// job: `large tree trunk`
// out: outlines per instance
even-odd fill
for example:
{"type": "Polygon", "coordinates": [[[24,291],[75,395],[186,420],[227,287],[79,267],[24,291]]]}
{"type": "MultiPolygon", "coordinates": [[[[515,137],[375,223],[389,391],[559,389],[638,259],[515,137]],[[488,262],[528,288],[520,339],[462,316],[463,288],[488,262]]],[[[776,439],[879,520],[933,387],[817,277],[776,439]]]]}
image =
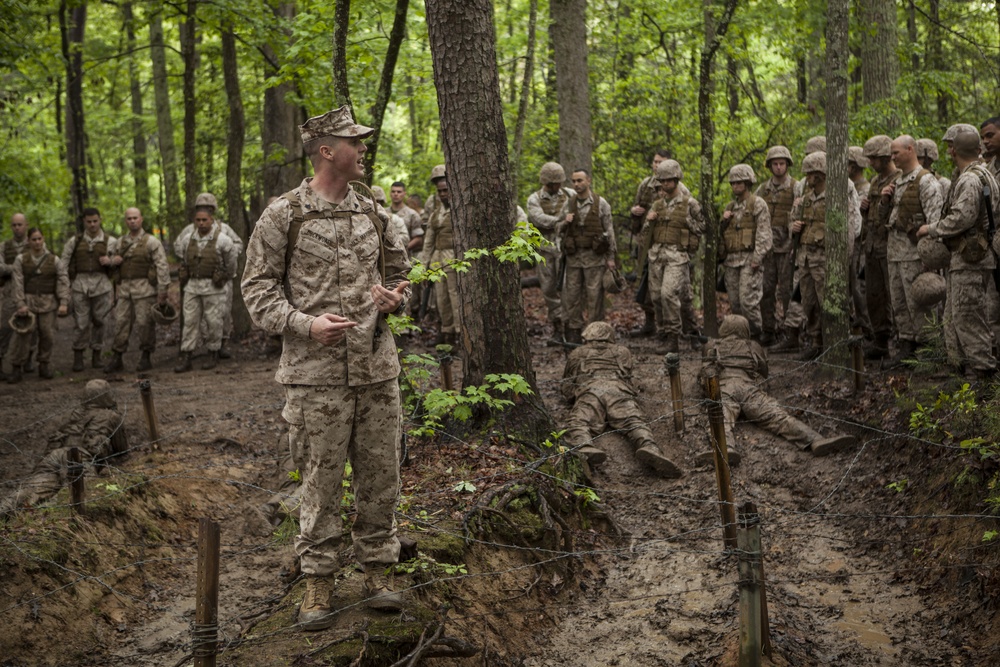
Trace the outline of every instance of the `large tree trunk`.
{"type": "MultiPolygon", "coordinates": [[[[229,217],[229,223],[245,242],[249,239],[248,222],[243,200],[242,187],[242,160],[244,148],[245,126],[244,111],[240,91],[235,36],[231,31],[230,25],[221,34],[223,74],[224,82],[229,111],[227,132],[226,207],[229,217]]],[[[234,288],[232,311],[234,337],[239,338],[245,335],[250,331],[252,324],[238,284],[234,288]]],[[[240,255],[236,281],[242,275],[245,262],[245,255],[240,255]]]]}
{"type": "Polygon", "coordinates": [[[367,176],[370,180],[373,173],[373,167],[376,161],[381,130],[385,112],[391,93],[394,74],[400,48],[406,34],[406,22],[409,0],[397,0],[393,24],[385,57],[376,100],[371,111],[372,126],[375,131],[367,143],[368,149],[364,157],[367,176]]]}
{"type": "MultiPolygon", "coordinates": [[[[428,0],[425,5],[451,196],[458,257],[468,248],[494,248],[509,239],[515,225],[515,204],[511,192],[506,133],[503,120],[492,15],[491,0],[428,0]]],[[[462,304],[462,342],[464,352],[466,385],[480,385],[488,373],[519,373],[537,393],[528,400],[520,401],[504,413],[504,423],[532,439],[544,438],[551,428],[552,422],[539,396],[529,348],[517,264],[501,263],[489,255],[473,262],[468,272],[461,274],[459,288],[462,304]]]]}
{"type": "Polygon", "coordinates": [[[826,196],[826,223],[827,231],[825,239],[826,277],[822,324],[824,345],[827,350],[824,366],[828,369],[847,369],[849,352],[845,343],[849,338],[850,287],[849,283],[850,275],[847,236],[848,190],[848,48],[849,0],[829,0],[827,5],[826,52],[827,74],[826,134],[828,142],[826,196]]]}
{"type": "Polygon", "coordinates": [[[130,54],[128,68],[129,73],[132,119],[134,180],[135,186],[135,203],[142,210],[147,210],[150,202],[150,193],[148,179],[147,146],[146,138],[143,126],[143,106],[140,81],[137,70],[135,54],[136,48],[136,41],[133,11],[131,2],[125,2],[122,6],[123,15],[127,38],[128,50],[130,54]]]}
{"type": "Polygon", "coordinates": [[[347,72],[348,66],[346,52],[347,37],[349,29],[350,9],[351,0],[336,0],[334,23],[332,67],[333,65],[334,92],[334,104],[338,107],[345,104],[353,106],[351,102],[347,72]]]}
{"type": "Polygon", "coordinates": [[[183,142],[185,185],[184,191],[185,197],[184,207],[186,220],[190,217],[193,205],[200,189],[196,155],[196,112],[195,83],[197,64],[196,39],[196,15],[198,0],[187,0],[186,5],[185,20],[181,23],[180,34],[181,55],[184,64],[183,77],[183,102],[184,116],[183,121],[184,137],[183,142]]]}
{"type": "Polygon", "coordinates": [[[162,18],[162,8],[154,8],[150,20],[150,37],[158,144],[161,162],[161,168],[166,205],[163,218],[174,227],[181,220],[183,212],[178,179],[176,149],[169,91],[169,82],[166,62],[162,18]]]}
{"type": "MultiPolygon", "coordinates": [[[[898,39],[895,0],[860,0],[861,25],[868,31],[874,31],[874,34],[867,34],[861,41],[861,64],[864,104],[872,104],[885,100],[889,103],[895,98],[896,88],[899,75],[899,65],[897,53],[898,39]]],[[[893,110],[888,110],[875,125],[884,129],[886,134],[894,135],[899,123],[899,116],[893,110]]]]}
{"type": "Polygon", "coordinates": [[[87,204],[89,198],[86,152],[86,138],[84,124],[84,113],[82,95],[83,70],[82,65],[82,53],[85,30],[87,6],[84,2],[69,10],[65,0],[59,6],[59,18],[61,33],[62,51],[65,64],[67,85],[66,104],[66,141],[68,165],[72,174],[71,195],[72,214],[75,220],[80,223],[82,210],[87,204]]]}
{"type": "MultiPolygon", "coordinates": [[[[928,28],[929,32],[929,67],[938,73],[944,69],[944,62],[942,52],[942,32],[940,22],[940,0],[930,0],[929,4],[930,24],[928,28]]],[[[936,94],[936,106],[938,123],[943,126],[948,124],[950,116],[949,109],[949,97],[947,91],[939,87],[936,94]]],[[[1000,11],[1000,3],[997,10],[1000,11]]]]}
{"type": "MultiPolygon", "coordinates": [[[[263,179],[263,194],[265,198],[277,196],[298,186],[305,176],[305,157],[298,127],[305,121],[305,113],[301,107],[288,101],[295,90],[293,82],[284,82],[264,90],[262,137],[264,156],[263,179]]],[[[275,9],[276,16],[290,21],[295,15],[295,3],[285,3],[275,9]]],[[[273,48],[268,44],[263,49],[266,60],[273,73],[277,71],[279,64],[273,48]]]]}
{"type": "Polygon", "coordinates": [[[511,161],[511,169],[514,200],[519,200],[517,189],[517,184],[519,180],[519,171],[528,106],[528,102],[534,69],[538,0],[530,0],[527,48],[518,111],[515,128],[513,146],[513,155],[511,161]]]}
{"type": "Polygon", "coordinates": [[[549,37],[552,44],[556,75],[559,127],[559,159],[569,175],[573,170],[586,169],[592,172],[592,148],[591,117],[589,103],[588,58],[586,18],[586,0],[550,0],[551,21],[549,37]]]}

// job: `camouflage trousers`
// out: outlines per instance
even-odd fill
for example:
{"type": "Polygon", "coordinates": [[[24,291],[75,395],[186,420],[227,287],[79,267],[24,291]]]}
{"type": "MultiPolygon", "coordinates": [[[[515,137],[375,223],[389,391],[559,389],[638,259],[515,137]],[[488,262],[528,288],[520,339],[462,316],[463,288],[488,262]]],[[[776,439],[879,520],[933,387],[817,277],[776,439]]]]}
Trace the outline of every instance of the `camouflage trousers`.
{"type": "Polygon", "coordinates": [[[13,330],[9,323],[10,318],[17,309],[12,296],[8,295],[9,288],[4,287],[2,292],[0,292],[0,360],[6,355],[11,340],[13,336],[13,330]]]}
{"type": "Polygon", "coordinates": [[[151,296],[141,298],[119,297],[115,311],[116,329],[112,348],[114,352],[123,354],[128,350],[129,340],[134,324],[138,331],[140,350],[151,352],[155,350],[155,323],[151,316],[152,309],[156,302],[156,297],[151,296]]]}
{"type": "Polygon", "coordinates": [[[231,337],[233,326],[232,314],[233,294],[233,279],[228,279],[225,284],[225,300],[223,313],[222,332],[222,339],[227,340],[231,337]]]}
{"type": "Polygon", "coordinates": [[[197,347],[203,331],[206,346],[209,351],[218,351],[221,347],[223,332],[224,313],[226,309],[226,294],[220,293],[203,295],[184,293],[183,305],[184,326],[182,334],[181,352],[193,352],[197,347]]]}
{"type": "Polygon", "coordinates": [[[37,340],[37,362],[45,364],[49,363],[53,347],[56,327],[56,311],[36,312],[36,327],[29,333],[15,333],[12,349],[12,364],[21,365],[25,364],[37,340]]]}
{"type": "Polygon", "coordinates": [[[89,347],[94,350],[100,351],[103,346],[105,330],[104,326],[113,306],[113,292],[109,291],[103,294],[91,296],[81,292],[74,291],[72,295],[74,326],[74,333],[73,350],[84,350],[89,347]]]}
{"type": "Polygon", "coordinates": [[[446,268],[442,279],[434,283],[434,294],[438,307],[441,320],[441,332],[446,333],[459,333],[461,329],[461,303],[458,291],[458,275],[452,268],[446,268]]]}
{"type": "Polygon", "coordinates": [[[808,249],[805,255],[805,259],[795,275],[800,290],[802,315],[805,319],[806,331],[816,345],[822,346],[822,306],[825,293],[826,271],[825,255],[822,250],[808,249]]]}
{"type": "Polygon", "coordinates": [[[355,387],[332,385],[318,386],[286,385],[283,416],[289,424],[289,446],[293,459],[301,463],[300,534],[296,537],[294,547],[300,557],[303,574],[328,576],[338,569],[344,530],[341,514],[342,484],[346,462],[350,460],[357,513],[351,533],[356,557],[360,563],[395,563],[398,558],[399,548],[394,513],[399,497],[399,462],[400,402],[398,382],[393,380],[355,387]]]}
{"type": "Polygon", "coordinates": [[[690,276],[690,263],[678,264],[665,264],[661,262],[651,262],[649,268],[648,285],[654,308],[658,330],[668,334],[680,334],[684,331],[691,331],[684,326],[683,309],[685,298],[691,291],[690,276]]]}
{"type": "Polygon", "coordinates": [[[653,436],[647,425],[645,418],[633,395],[622,391],[611,383],[609,385],[591,384],[585,393],[577,396],[566,423],[565,442],[571,446],[589,445],[597,437],[605,431],[606,425],[625,436],[634,448],[638,449],[647,441],[654,441],[653,436]]]}
{"type": "Polygon", "coordinates": [[[915,300],[912,293],[912,283],[923,270],[923,263],[919,259],[906,261],[888,261],[889,275],[889,288],[891,300],[893,318],[897,331],[899,339],[920,342],[926,341],[927,336],[923,329],[927,325],[931,310],[919,305],[915,300]]]}
{"type": "Polygon", "coordinates": [[[748,380],[734,379],[721,380],[720,384],[727,442],[731,448],[734,444],[733,433],[734,425],[741,414],[751,423],[806,448],[815,440],[821,437],[815,431],[802,422],[790,416],[775,399],[748,380]]]}
{"type": "Polygon", "coordinates": [[[787,313],[789,300],[791,296],[794,270],[791,259],[790,253],[776,253],[772,251],[764,257],[763,266],[763,282],[761,304],[762,331],[772,333],[777,331],[779,319],[777,305],[781,304],[781,316],[787,313]]]}
{"type": "Polygon", "coordinates": [[[725,266],[725,282],[731,310],[734,314],[741,315],[748,320],[752,336],[758,336],[762,331],[763,324],[761,310],[761,305],[763,290],[764,272],[762,266],[756,269],[752,268],[751,263],[748,259],[742,266],[731,267],[725,266]]]}
{"type": "Polygon", "coordinates": [[[562,303],[563,313],[567,328],[577,330],[584,328],[584,308],[587,313],[587,322],[600,321],[604,319],[605,310],[603,284],[603,278],[606,266],[602,264],[598,266],[588,267],[567,265],[562,294],[562,303]]]}
{"type": "MultiPolygon", "coordinates": [[[[69,447],[61,447],[50,452],[45,457],[35,468],[30,476],[19,484],[18,488],[12,493],[0,501],[0,516],[20,508],[33,506],[44,501],[53,496],[71,481],[69,467],[69,447]]],[[[91,457],[85,450],[81,450],[81,460],[87,460],[91,457]]]]}
{"type": "Polygon", "coordinates": [[[991,271],[962,270],[954,271],[950,270],[946,272],[947,289],[944,314],[944,332],[949,363],[955,366],[963,365],[969,370],[991,370],[997,368],[997,361],[992,354],[993,334],[987,319],[987,284],[992,281],[991,271]]]}
{"type": "Polygon", "coordinates": [[[561,287],[558,282],[559,272],[559,266],[561,259],[560,254],[555,252],[540,252],[544,258],[545,262],[539,262],[536,266],[536,272],[539,278],[540,287],[547,307],[549,324],[562,320],[562,313],[560,289],[561,287]]]}
{"type": "Polygon", "coordinates": [[[878,340],[887,340],[891,337],[892,327],[892,315],[891,300],[889,294],[889,273],[888,262],[885,257],[871,256],[866,254],[864,258],[865,273],[864,284],[864,291],[866,307],[872,335],[878,340]]]}

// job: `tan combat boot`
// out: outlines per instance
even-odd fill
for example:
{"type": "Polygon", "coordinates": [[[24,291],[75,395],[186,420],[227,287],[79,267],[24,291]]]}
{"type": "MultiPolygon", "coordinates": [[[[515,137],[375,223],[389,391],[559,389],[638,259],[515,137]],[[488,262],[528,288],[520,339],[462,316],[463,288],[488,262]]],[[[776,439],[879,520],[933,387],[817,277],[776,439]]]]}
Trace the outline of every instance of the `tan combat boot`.
{"type": "Polygon", "coordinates": [[[213,370],[217,365],[220,355],[219,351],[210,351],[206,360],[202,363],[201,368],[203,370],[213,370]]]}
{"type": "Polygon", "coordinates": [[[857,439],[849,435],[840,435],[832,437],[814,440],[810,445],[809,449],[814,456],[826,456],[840,451],[857,443],[857,439]]]}
{"type": "Polygon", "coordinates": [[[78,372],[83,371],[85,367],[84,362],[84,352],[83,348],[78,350],[73,350],[74,357],[74,361],[72,367],[72,372],[78,372]]]}
{"type": "Polygon", "coordinates": [[[404,603],[402,594],[394,590],[392,577],[385,575],[386,564],[373,563],[365,566],[363,592],[367,599],[367,603],[370,608],[382,611],[398,611],[402,610],[404,603]]]}
{"type": "Polygon", "coordinates": [[[327,577],[306,575],[306,591],[298,612],[298,623],[304,630],[311,631],[321,630],[331,626],[334,621],[334,614],[332,610],[332,594],[333,588],[331,580],[327,577]]]}
{"type": "Polygon", "coordinates": [[[191,356],[191,352],[181,352],[178,359],[179,361],[178,365],[173,368],[175,373],[180,373],[187,372],[192,370],[191,356]]]}
{"type": "Polygon", "coordinates": [[[657,444],[653,442],[646,442],[636,452],[636,459],[644,465],[656,471],[662,477],[670,479],[682,477],[682,471],[669,459],[664,455],[657,444]]]}

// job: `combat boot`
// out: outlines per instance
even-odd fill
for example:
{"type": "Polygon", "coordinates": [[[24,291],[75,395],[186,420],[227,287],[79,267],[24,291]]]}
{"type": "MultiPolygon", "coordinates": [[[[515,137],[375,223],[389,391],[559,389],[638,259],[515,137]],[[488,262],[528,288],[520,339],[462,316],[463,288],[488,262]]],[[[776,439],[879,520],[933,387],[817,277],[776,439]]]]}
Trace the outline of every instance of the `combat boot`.
{"type": "Polygon", "coordinates": [[[208,356],[201,366],[201,370],[213,370],[217,365],[218,360],[221,356],[220,351],[210,351],[208,356]]]}
{"type": "Polygon", "coordinates": [[[218,358],[224,360],[228,360],[232,358],[231,354],[228,350],[226,346],[227,340],[223,340],[222,345],[218,351],[218,358]]]}
{"type": "Polygon", "coordinates": [[[701,330],[697,329],[693,329],[686,334],[689,339],[690,346],[693,351],[700,351],[708,341],[708,338],[702,334],[701,330]]]}
{"type": "Polygon", "coordinates": [[[806,347],[798,358],[800,361],[807,362],[812,361],[820,357],[824,351],[822,339],[820,337],[816,337],[812,342],[810,346],[806,347]]]}
{"type": "Polygon", "coordinates": [[[12,366],[12,371],[7,380],[8,383],[13,384],[19,383],[23,380],[22,371],[22,366],[16,364],[12,366]]]}
{"type": "Polygon", "coordinates": [[[321,630],[330,627],[335,620],[332,608],[332,596],[333,588],[332,583],[328,577],[321,577],[308,574],[305,578],[306,584],[306,591],[298,612],[298,623],[304,630],[311,631],[321,630]]]}
{"type": "Polygon", "coordinates": [[[891,366],[896,368],[904,366],[904,361],[915,357],[916,350],[917,346],[915,341],[900,339],[896,355],[891,358],[891,366]]]}
{"type": "Polygon", "coordinates": [[[103,370],[104,373],[109,373],[120,372],[124,370],[122,353],[113,350],[112,357],[106,365],[103,370]]]}
{"type": "Polygon", "coordinates": [[[562,321],[558,319],[554,319],[552,323],[553,329],[553,335],[546,342],[546,346],[553,347],[557,347],[561,346],[565,340],[562,321]]]}
{"type": "Polygon", "coordinates": [[[173,368],[175,373],[180,373],[187,372],[192,370],[191,356],[191,352],[181,352],[179,356],[179,364],[173,368]]]}
{"type": "Polygon", "coordinates": [[[54,375],[50,369],[49,363],[45,362],[40,362],[38,366],[38,374],[41,379],[53,379],[54,375]]]}
{"type": "Polygon", "coordinates": [[[8,378],[8,377],[4,372],[3,370],[2,357],[0,357],[0,382],[6,382],[8,378]]]}
{"type": "Polygon", "coordinates": [[[775,344],[776,340],[775,332],[771,331],[764,331],[760,338],[760,344],[764,347],[769,347],[775,344]]]}
{"type": "Polygon", "coordinates": [[[865,351],[864,356],[866,360],[879,360],[883,359],[889,355],[889,338],[886,336],[876,336],[874,340],[865,351]]]}
{"type": "Polygon", "coordinates": [[[402,594],[394,590],[392,578],[384,573],[385,564],[372,563],[365,567],[364,576],[363,593],[367,599],[367,603],[370,608],[382,611],[390,611],[395,612],[403,609],[404,603],[402,594]]]}
{"type": "Polygon", "coordinates": [[[580,346],[583,344],[582,337],[582,329],[568,328],[566,330],[566,344],[573,346],[580,346]]]}
{"type": "Polygon", "coordinates": [[[35,372],[35,367],[33,363],[33,358],[34,352],[29,352],[26,362],[23,365],[23,373],[29,374],[35,372]]]}
{"type": "Polygon", "coordinates": [[[650,336],[656,333],[656,326],[654,313],[650,311],[644,311],[645,317],[645,323],[640,327],[629,332],[630,337],[643,337],[650,336]]]}
{"type": "Polygon", "coordinates": [[[662,477],[670,479],[678,478],[682,476],[681,470],[669,459],[663,454],[658,445],[654,442],[646,442],[636,452],[636,459],[644,465],[653,469],[662,477]]]}
{"type": "MultiPolygon", "coordinates": [[[[708,449],[697,454],[694,459],[696,466],[714,466],[715,458],[715,454],[712,449],[708,449]]],[[[740,453],[730,445],[727,449],[728,464],[732,468],[739,466],[742,457],[740,453]]]]}
{"type": "Polygon", "coordinates": [[[589,445],[584,445],[576,448],[576,453],[581,456],[591,465],[598,465],[605,462],[607,458],[606,452],[596,447],[589,445]]]}
{"type": "Polygon", "coordinates": [[[857,441],[855,437],[847,435],[839,435],[828,438],[822,438],[815,440],[810,444],[809,449],[814,456],[826,456],[840,451],[848,447],[855,445],[857,441]]]}
{"type": "Polygon", "coordinates": [[[140,360],[137,366],[137,372],[142,372],[150,370],[152,368],[151,357],[151,351],[147,350],[142,350],[140,360]]]}
{"type": "Polygon", "coordinates": [[[73,350],[74,356],[74,361],[72,367],[72,372],[79,372],[83,371],[85,367],[84,362],[84,350],[80,349],[81,350],[73,350]]]}
{"type": "Polygon", "coordinates": [[[775,353],[786,353],[795,352],[800,349],[799,330],[790,328],[786,330],[785,339],[780,343],[772,347],[771,351],[775,353]]]}
{"type": "Polygon", "coordinates": [[[678,334],[661,332],[658,337],[662,344],[659,353],[664,354],[679,353],[679,338],[678,334]]]}
{"type": "Polygon", "coordinates": [[[101,351],[97,349],[92,351],[92,359],[91,364],[92,368],[97,369],[101,368],[101,351]]]}

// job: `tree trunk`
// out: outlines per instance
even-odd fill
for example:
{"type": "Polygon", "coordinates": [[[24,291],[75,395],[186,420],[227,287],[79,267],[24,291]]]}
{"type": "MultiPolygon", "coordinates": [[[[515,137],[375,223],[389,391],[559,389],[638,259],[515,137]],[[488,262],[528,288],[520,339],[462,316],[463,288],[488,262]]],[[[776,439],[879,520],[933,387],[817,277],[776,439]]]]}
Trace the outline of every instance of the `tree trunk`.
{"type": "Polygon", "coordinates": [[[198,0],[186,0],[185,20],[181,23],[180,34],[181,55],[184,64],[183,79],[183,101],[184,117],[183,121],[184,137],[183,143],[185,184],[184,220],[190,218],[193,205],[200,189],[196,156],[196,110],[195,83],[197,64],[196,41],[196,13],[198,0]]]}
{"type": "Polygon", "coordinates": [[[181,219],[183,213],[178,180],[176,150],[169,92],[169,84],[165,53],[161,8],[156,8],[150,18],[150,37],[158,144],[161,161],[161,168],[166,208],[164,212],[164,219],[172,223],[181,219]]]}
{"type": "MultiPolygon", "coordinates": [[[[864,104],[873,104],[885,100],[888,105],[894,100],[899,73],[899,65],[897,53],[898,39],[896,17],[896,6],[894,0],[860,0],[861,25],[869,32],[861,42],[861,64],[864,104]]],[[[880,119],[875,120],[875,126],[883,128],[886,134],[893,135],[899,124],[899,115],[889,109],[880,119]]]]}
{"type": "Polygon", "coordinates": [[[135,184],[135,203],[142,210],[147,210],[150,203],[150,192],[148,180],[147,145],[145,133],[143,127],[143,106],[140,82],[135,59],[136,41],[133,11],[131,2],[124,2],[122,9],[126,32],[129,55],[128,69],[129,73],[132,119],[134,180],[135,184]]]}
{"type": "MultiPolygon", "coordinates": [[[[494,248],[509,239],[515,224],[515,203],[511,193],[506,133],[503,120],[491,0],[427,0],[426,13],[452,203],[457,257],[470,248],[494,248]]],[[[467,385],[480,385],[489,373],[519,373],[536,393],[530,398],[518,401],[503,414],[503,423],[536,442],[550,432],[553,423],[538,395],[529,347],[517,264],[501,263],[489,254],[473,262],[468,272],[460,274],[459,291],[462,303],[462,340],[465,362],[464,377],[467,385]]],[[[490,415],[477,415],[477,425],[484,425],[490,415]]]]}
{"type": "Polygon", "coordinates": [[[519,180],[519,168],[521,157],[529,96],[534,69],[538,0],[530,0],[527,47],[520,99],[514,135],[513,148],[513,155],[511,161],[511,167],[513,195],[516,201],[519,200],[517,189],[517,184],[519,180]]]}
{"type": "MultiPolygon", "coordinates": [[[[940,0],[930,0],[929,5],[930,20],[928,41],[930,50],[929,59],[930,68],[936,71],[944,70],[944,64],[942,52],[942,33],[940,23],[940,0]]],[[[949,98],[947,92],[939,87],[936,96],[938,122],[942,125],[948,124],[950,116],[948,104],[949,98]]],[[[998,4],[998,12],[1000,12],[1000,4],[998,4]]]]}
{"type": "Polygon", "coordinates": [[[333,65],[334,105],[338,107],[346,104],[352,106],[347,75],[347,65],[346,47],[350,15],[350,0],[336,0],[334,22],[332,67],[333,65]]]}
{"type": "MultiPolygon", "coordinates": [[[[289,97],[296,91],[293,82],[284,82],[264,90],[262,133],[264,157],[263,175],[263,197],[277,196],[298,186],[306,175],[305,157],[298,127],[305,121],[305,113],[301,107],[289,101],[289,97]]],[[[284,3],[274,10],[279,18],[290,20],[295,17],[295,3],[284,3]]],[[[276,73],[279,65],[272,47],[266,44],[263,49],[266,61],[272,68],[272,73],[276,73]]]]}
{"type": "Polygon", "coordinates": [[[849,336],[850,288],[849,283],[850,275],[847,239],[848,188],[848,54],[849,0],[828,0],[826,39],[827,86],[826,127],[827,142],[826,223],[825,251],[826,255],[826,279],[822,323],[824,347],[828,350],[825,360],[825,369],[837,369],[843,376],[848,367],[849,351],[846,342],[849,336]]]}
{"type": "Polygon", "coordinates": [[[589,102],[588,56],[586,20],[586,0],[551,0],[550,5],[552,20],[549,31],[554,53],[559,126],[559,158],[568,174],[577,169],[592,171],[592,147],[591,118],[589,102]]]}
{"type": "Polygon", "coordinates": [[[59,12],[62,50],[66,71],[67,90],[66,99],[66,135],[67,161],[72,175],[71,192],[71,203],[73,218],[80,224],[82,210],[87,204],[89,198],[86,152],[86,141],[82,92],[83,75],[82,60],[82,53],[87,11],[87,5],[83,3],[69,9],[65,0],[60,3],[59,12]]]}
{"type": "Polygon", "coordinates": [[[739,93],[738,66],[735,58],[731,55],[727,55],[726,60],[726,72],[728,107],[730,116],[736,117],[739,110],[739,93]]]}
{"type": "MultiPolygon", "coordinates": [[[[231,26],[226,26],[221,35],[223,76],[229,111],[227,132],[226,207],[229,217],[229,223],[245,243],[249,237],[248,222],[243,201],[242,184],[242,160],[244,148],[245,122],[243,105],[241,101],[235,36],[231,31],[231,26]]],[[[241,338],[251,330],[252,323],[238,285],[234,286],[232,310],[234,338],[241,338]]],[[[245,262],[245,254],[240,255],[236,281],[242,275],[245,262]]]]}
{"type": "Polygon", "coordinates": [[[376,100],[371,111],[371,122],[375,131],[367,143],[368,149],[364,157],[367,177],[371,179],[377,155],[379,142],[385,111],[390,98],[395,69],[401,45],[405,38],[406,32],[406,22],[409,0],[397,0],[393,25],[389,38],[389,42],[385,56],[376,100]]]}

